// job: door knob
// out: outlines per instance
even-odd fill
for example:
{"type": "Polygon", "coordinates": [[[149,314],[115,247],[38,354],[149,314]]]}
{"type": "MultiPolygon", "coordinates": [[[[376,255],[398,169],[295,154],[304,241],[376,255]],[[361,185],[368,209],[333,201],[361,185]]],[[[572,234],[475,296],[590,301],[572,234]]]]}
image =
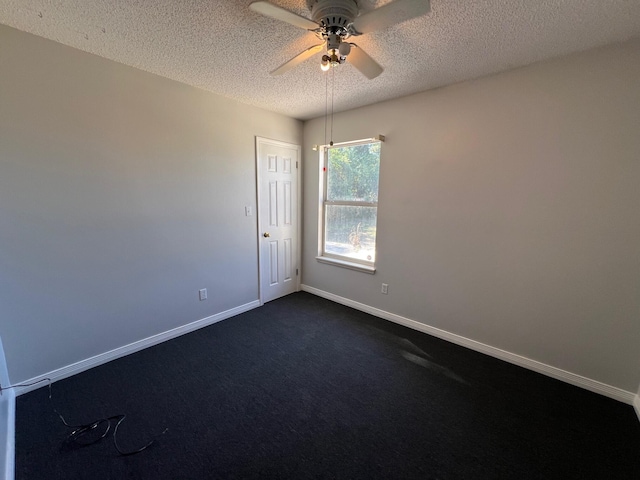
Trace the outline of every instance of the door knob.
{"type": "Polygon", "coordinates": [[[270,237],[270,233],[266,232],[264,234],[263,232],[263,237],[267,238],[270,237]]]}

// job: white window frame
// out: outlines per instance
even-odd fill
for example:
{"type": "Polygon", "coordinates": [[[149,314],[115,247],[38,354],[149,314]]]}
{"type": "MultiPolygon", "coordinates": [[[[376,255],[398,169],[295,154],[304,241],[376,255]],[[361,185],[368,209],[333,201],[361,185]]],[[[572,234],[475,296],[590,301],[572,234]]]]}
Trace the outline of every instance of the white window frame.
{"type": "MultiPolygon", "coordinates": [[[[341,206],[362,206],[378,208],[378,202],[340,201],[331,201],[327,200],[327,176],[328,150],[332,148],[336,148],[348,146],[355,146],[377,142],[382,144],[385,138],[381,135],[377,137],[339,143],[335,143],[332,145],[322,145],[316,147],[319,152],[319,184],[318,241],[318,255],[315,259],[319,262],[371,274],[376,272],[375,262],[358,259],[326,252],[325,249],[325,240],[326,206],[336,205],[341,206]]],[[[376,251],[377,249],[377,236],[376,238],[376,251]]],[[[382,148],[380,154],[382,160],[382,148]]]]}

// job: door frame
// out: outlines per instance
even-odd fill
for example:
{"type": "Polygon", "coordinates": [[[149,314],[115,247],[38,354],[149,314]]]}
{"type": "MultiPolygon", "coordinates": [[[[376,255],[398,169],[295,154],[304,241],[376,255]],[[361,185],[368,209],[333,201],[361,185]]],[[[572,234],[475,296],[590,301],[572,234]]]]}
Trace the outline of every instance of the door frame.
{"type": "Polygon", "coordinates": [[[297,186],[296,190],[297,198],[297,218],[296,235],[297,249],[296,260],[297,264],[296,287],[296,292],[301,290],[302,262],[302,171],[303,166],[302,159],[302,150],[301,145],[294,144],[282,141],[270,139],[265,137],[255,136],[256,187],[256,211],[257,227],[258,267],[258,280],[259,302],[261,306],[264,304],[264,294],[262,286],[263,275],[265,274],[262,267],[263,262],[262,245],[261,238],[262,233],[261,216],[261,204],[263,193],[261,187],[261,175],[260,156],[262,149],[262,145],[266,144],[293,149],[297,151],[297,157],[296,176],[297,186]]]}

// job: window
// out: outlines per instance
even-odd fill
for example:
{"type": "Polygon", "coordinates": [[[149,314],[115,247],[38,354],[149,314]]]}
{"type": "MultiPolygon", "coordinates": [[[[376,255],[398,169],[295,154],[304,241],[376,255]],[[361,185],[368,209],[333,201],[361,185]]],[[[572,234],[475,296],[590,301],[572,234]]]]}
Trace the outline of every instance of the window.
{"type": "Polygon", "coordinates": [[[322,202],[319,255],[318,261],[335,264],[371,273],[375,273],[376,247],[376,232],[381,142],[377,140],[366,140],[321,147],[321,182],[322,202]]]}

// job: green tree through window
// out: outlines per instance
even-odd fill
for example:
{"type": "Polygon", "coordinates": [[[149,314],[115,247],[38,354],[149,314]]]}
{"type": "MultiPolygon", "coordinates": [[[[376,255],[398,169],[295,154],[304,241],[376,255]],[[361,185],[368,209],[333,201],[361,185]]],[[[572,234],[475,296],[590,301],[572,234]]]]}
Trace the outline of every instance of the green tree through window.
{"type": "Polygon", "coordinates": [[[378,198],[379,169],[380,164],[380,142],[347,147],[336,147],[328,149],[327,200],[335,200],[377,202],[378,198]]]}

